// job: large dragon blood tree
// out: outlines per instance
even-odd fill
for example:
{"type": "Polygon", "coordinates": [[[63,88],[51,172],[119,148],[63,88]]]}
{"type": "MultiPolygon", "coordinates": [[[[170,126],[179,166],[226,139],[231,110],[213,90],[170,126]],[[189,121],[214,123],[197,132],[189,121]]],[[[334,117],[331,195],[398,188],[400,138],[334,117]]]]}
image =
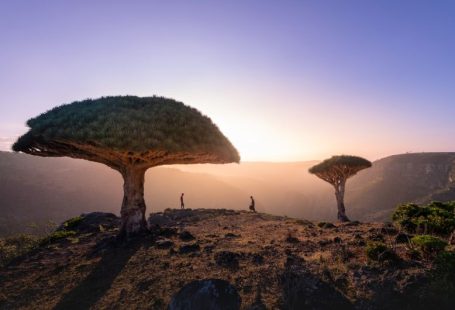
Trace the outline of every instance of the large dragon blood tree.
{"type": "Polygon", "coordinates": [[[54,157],[64,156],[83,159],[104,164],[119,172],[124,179],[124,196],[121,208],[121,221],[120,234],[128,236],[146,230],[144,191],[144,176],[147,169],[158,165],[205,163],[224,163],[239,162],[240,158],[238,152],[212,121],[197,110],[174,100],[161,97],[116,96],[75,102],[56,107],[49,111],[27,121],[30,130],[18,139],[12,150],[39,156],[54,157]]]}
{"type": "Polygon", "coordinates": [[[344,222],[350,221],[345,212],[344,198],[347,179],[354,175],[361,170],[371,167],[371,162],[361,157],[344,155],[334,156],[308,169],[310,173],[314,174],[323,180],[333,185],[335,189],[335,194],[337,203],[338,213],[337,217],[339,221],[344,222]]]}

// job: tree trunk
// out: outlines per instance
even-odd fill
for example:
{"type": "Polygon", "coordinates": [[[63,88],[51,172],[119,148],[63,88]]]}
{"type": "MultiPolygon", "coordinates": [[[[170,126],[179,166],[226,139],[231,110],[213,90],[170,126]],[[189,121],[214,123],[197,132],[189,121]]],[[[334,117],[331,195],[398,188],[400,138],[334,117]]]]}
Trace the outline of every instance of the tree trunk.
{"type": "Polygon", "coordinates": [[[350,221],[346,214],[345,209],[344,200],[345,186],[345,182],[346,181],[342,182],[337,186],[335,186],[335,196],[336,196],[338,212],[337,217],[340,222],[348,222],[350,221]]]}
{"type": "Polygon", "coordinates": [[[145,213],[146,207],[144,199],[144,183],[145,169],[139,169],[132,167],[126,167],[122,174],[124,181],[124,196],[121,209],[121,222],[120,235],[128,237],[132,235],[140,233],[147,230],[147,227],[145,217],[145,213]]]}

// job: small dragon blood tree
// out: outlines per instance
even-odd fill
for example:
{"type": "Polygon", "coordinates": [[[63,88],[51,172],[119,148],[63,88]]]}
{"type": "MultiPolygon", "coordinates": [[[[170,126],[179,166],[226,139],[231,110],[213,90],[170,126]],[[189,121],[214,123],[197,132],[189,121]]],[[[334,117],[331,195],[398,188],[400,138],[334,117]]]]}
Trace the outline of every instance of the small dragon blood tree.
{"type": "Polygon", "coordinates": [[[335,194],[337,202],[338,214],[338,220],[342,222],[348,222],[349,219],[346,215],[345,211],[344,198],[346,182],[348,178],[354,175],[361,170],[371,167],[371,162],[361,157],[342,155],[340,156],[334,156],[310,168],[309,172],[316,175],[323,180],[333,185],[335,189],[335,194]]]}
{"type": "Polygon", "coordinates": [[[120,236],[128,236],[146,230],[144,191],[144,175],[148,168],[161,165],[205,163],[224,163],[239,162],[240,158],[238,152],[212,121],[197,110],[174,100],[161,97],[114,96],[94,100],[90,99],[56,107],[49,111],[27,121],[29,131],[18,139],[13,146],[13,150],[39,156],[50,157],[67,156],[102,163],[119,172],[124,180],[124,196],[121,209],[121,219],[120,236]]]}

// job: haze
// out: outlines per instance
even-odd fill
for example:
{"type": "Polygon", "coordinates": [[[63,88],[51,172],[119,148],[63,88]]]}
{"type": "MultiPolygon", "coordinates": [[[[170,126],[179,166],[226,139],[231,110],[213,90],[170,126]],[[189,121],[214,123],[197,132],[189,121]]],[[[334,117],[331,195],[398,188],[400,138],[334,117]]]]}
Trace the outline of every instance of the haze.
{"type": "Polygon", "coordinates": [[[118,1],[1,1],[0,10],[0,149],[8,150],[17,136],[25,132],[24,121],[57,105],[91,97],[125,94],[144,96],[155,94],[174,98],[194,107],[211,117],[238,149],[244,161],[297,161],[319,159],[335,154],[347,153],[354,154],[373,160],[390,154],[427,151],[451,151],[454,147],[455,125],[452,120],[454,114],[455,76],[455,3],[451,1],[331,1],[136,1],[132,2],[118,1]]]}

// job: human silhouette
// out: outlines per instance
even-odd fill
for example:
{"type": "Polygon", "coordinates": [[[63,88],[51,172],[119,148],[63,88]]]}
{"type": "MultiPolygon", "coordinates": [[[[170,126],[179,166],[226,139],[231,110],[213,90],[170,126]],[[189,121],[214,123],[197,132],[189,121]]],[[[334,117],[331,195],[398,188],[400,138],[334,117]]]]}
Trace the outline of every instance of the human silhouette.
{"type": "Polygon", "coordinates": [[[181,209],[184,209],[185,205],[184,204],[184,193],[182,193],[180,199],[181,205],[181,209]]]}
{"type": "Polygon", "coordinates": [[[250,207],[249,205],[249,210],[253,212],[256,212],[255,207],[255,202],[253,196],[250,196],[251,200],[250,207]]]}

